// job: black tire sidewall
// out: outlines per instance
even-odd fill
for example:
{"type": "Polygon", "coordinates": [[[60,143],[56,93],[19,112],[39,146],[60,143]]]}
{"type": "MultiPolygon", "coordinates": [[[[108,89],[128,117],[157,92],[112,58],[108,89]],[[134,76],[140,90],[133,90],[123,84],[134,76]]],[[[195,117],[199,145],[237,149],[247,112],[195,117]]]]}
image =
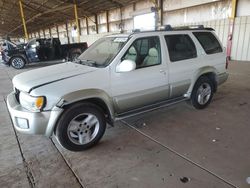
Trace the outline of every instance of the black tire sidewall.
{"type": "Polygon", "coordinates": [[[72,151],[82,151],[88,149],[97,144],[102,137],[106,129],[106,122],[105,117],[101,109],[98,108],[98,106],[86,103],[84,104],[85,103],[81,104],[78,104],[74,105],[67,109],[66,110],[62,115],[58,122],[58,124],[56,130],[56,135],[61,145],[65,148],[72,151]],[[78,145],[72,142],[69,138],[67,132],[68,126],[70,121],[79,114],[81,114],[82,113],[90,113],[96,116],[99,122],[99,130],[95,138],[90,142],[86,144],[82,145],[78,145]]]}
{"type": "Polygon", "coordinates": [[[82,53],[80,49],[76,48],[78,49],[72,49],[69,53],[69,60],[72,61],[73,61],[73,56],[76,56],[77,54],[78,58],[81,54],[82,53]]]}
{"type": "Polygon", "coordinates": [[[210,103],[213,97],[214,91],[214,86],[212,82],[208,77],[204,76],[203,76],[199,78],[196,82],[193,89],[191,96],[191,101],[193,106],[197,109],[203,109],[207,107],[210,103]],[[197,92],[199,87],[203,84],[205,83],[209,84],[209,85],[211,88],[211,94],[209,100],[203,105],[199,104],[198,99],[198,94],[197,92]]]}
{"type": "Polygon", "coordinates": [[[25,65],[26,63],[24,58],[20,56],[16,56],[16,57],[11,58],[10,63],[13,68],[18,69],[22,69],[25,65]],[[13,65],[13,60],[17,58],[22,59],[23,63],[24,64],[20,67],[17,67],[13,65]]]}
{"type": "Polygon", "coordinates": [[[75,61],[77,59],[74,57],[78,56],[76,57],[78,58],[81,54],[77,52],[74,52],[70,54],[70,61],[75,61]],[[74,59],[73,60],[73,58],[74,58],[74,59]]]}

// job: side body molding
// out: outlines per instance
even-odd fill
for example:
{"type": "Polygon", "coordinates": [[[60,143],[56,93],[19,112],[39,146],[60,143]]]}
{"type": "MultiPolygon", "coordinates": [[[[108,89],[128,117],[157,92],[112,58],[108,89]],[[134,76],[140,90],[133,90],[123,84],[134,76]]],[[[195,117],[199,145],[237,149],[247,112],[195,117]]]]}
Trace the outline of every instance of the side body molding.
{"type": "Polygon", "coordinates": [[[115,116],[112,99],[109,96],[105,91],[98,89],[83,89],[85,90],[80,90],[69,93],[61,97],[61,99],[57,104],[56,106],[61,107],[77,102],[85,100],[101,100],[106,106],[111,120],[114,120],[115,116]]]}

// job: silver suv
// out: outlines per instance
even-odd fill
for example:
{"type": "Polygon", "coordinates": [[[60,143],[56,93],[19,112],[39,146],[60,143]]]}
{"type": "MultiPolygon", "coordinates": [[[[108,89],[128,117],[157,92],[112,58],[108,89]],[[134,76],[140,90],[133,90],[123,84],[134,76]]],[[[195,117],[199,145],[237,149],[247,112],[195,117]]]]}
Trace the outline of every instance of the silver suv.
{"type": "Polygon", "coordinates": [[[225,52],[212,29],[203,27],[195,28],[167,28],[164,30],[114,35],[101,38],[92,45],[81,55],[77,61],[65,63],[29,71],[18,75],[13,78],[14,91],[8,95],[7,104],[16,130],[23,133],[34,134],[43,134],[50,137],[54,132],[62,146],[70,150],[79,151],[89,148],[97,143],[104,134],[107,123],[111,125],[117,120],[184,100],[190,100],[193,106],[198,109],[202,109],[208,106],[218,86],[227,80],[228,76],[226,69],[227,65],[225,52]]]}

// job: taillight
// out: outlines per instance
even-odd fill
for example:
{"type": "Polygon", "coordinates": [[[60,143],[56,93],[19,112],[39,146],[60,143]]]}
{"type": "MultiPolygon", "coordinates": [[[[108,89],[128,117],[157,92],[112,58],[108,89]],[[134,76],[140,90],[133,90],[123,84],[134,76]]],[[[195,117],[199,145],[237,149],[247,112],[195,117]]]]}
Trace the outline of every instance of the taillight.
{"type": "Polygon", "coordinates": [[[229,59],[229,57],[226,57],[226,63],[225,68],[228,69],[229,59]]]}

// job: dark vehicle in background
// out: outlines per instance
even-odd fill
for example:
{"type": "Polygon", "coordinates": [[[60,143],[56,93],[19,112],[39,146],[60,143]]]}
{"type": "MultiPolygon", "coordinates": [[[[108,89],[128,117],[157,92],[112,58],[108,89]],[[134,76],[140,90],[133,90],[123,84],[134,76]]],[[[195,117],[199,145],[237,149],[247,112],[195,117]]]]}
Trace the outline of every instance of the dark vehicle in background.
{"type": "Polygon", "coordinates": [[[23,44],[17,45],[9,41],[6,41],[6,46],[4,50],[2,52],[2,58],[4,62],[4,63],[8,64],[17,69],[21,69],[22,68],[28,63],[55,60],[63,60],[63,59],[72,61],[76,60],[79,55],[88,47],[86,42],[81,43],[65,44],[62,45],[59,39],[60,38],[50,38],[48,39],[42,38],[38,39],[34,39],[30,40],[27,44],[23,44]]]}

